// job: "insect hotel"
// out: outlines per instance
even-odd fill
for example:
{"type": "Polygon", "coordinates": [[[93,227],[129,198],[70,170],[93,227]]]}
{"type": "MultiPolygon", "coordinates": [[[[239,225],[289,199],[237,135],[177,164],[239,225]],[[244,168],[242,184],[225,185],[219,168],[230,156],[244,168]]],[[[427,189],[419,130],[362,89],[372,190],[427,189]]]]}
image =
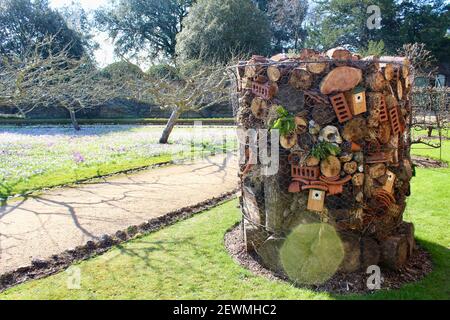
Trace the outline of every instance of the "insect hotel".
{"type": "MultiPolygon", "coordinates": [[[[245,157],[240,168],[241,186],[240,202],[243,215],[243,231],[247,250],[256,252],[267,267],[283,273],[279,252],[287,236],[299,225],[318,222],[331,225],[339,235],[345,252],[338,271],[346,273],[362,270],[374,264],[383,268],[398,269],[405,265],[415,248],[413,225],[403,221],[413,170],[410,155],[408,135],[411,112],[409,102],[412,77],[407,59],[400,57],[360,57],[340,47],[323,53],[308,49],[295,56],[279,55],[269,58],[254,56],[236,67],[239,102],[236,112],[238,127],[244,130],[269,130],[269,135],[279,129],[279,169],[274,175],[264,175],[262,161],[250,164],[251,150],[249,141],[245,141],[245,157]]],[[[268,138],[268,147],[275,143],[268,138]]]]}

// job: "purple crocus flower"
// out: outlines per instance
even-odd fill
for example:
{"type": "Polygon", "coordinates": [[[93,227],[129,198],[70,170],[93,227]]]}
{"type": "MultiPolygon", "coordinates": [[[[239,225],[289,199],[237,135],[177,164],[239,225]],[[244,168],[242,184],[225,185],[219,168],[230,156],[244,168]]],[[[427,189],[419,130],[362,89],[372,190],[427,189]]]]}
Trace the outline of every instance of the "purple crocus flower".
{"type": "Polygon", "coordinates": [[[74,152],[73,156],[75,163],[79,164],[84,162],[85,160],[86,159],[82,156],[80,152],[74,152]]]}

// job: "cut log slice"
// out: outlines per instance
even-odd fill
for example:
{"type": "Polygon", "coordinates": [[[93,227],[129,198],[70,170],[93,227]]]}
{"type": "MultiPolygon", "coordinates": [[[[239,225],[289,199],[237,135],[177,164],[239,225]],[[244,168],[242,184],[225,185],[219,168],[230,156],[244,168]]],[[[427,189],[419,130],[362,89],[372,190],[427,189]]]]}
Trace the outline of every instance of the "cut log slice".
{"type": "Polygon", "coordinates": [[[340,47],[339,47],[328,50],[325,55],[331,59],[338,60],[352,60],[352,53],[348,50],[344,48],[340,47]]]}
{"type": "Polygon", "coordinates": [[[245,67],[245,77],[250,78],[254,78],[260,75],[264,75],[266,69],[268,69],[263,65],[268,61],[265,57],[261,56],[257,56],[255,55],[250,59],[245,67]]]}
{"type": "Polygon", "coordinates": [[[267,72],[268,77],[271,81],[276,82],[281,78],[282,74],[282,73],[279,67],[277,66],[269,66],[267,72]]]}
{"type": "Polygon", "coordinates": [[[390,63],[396,66],[399,70],[401,74],[402,77],[405,78],[410,75],[410,70],[411,64],[409,60],[405,57],[393,56],[383,56],[379,59],[385,63],[390,63]]]}
{"type": "Polygon", "coordinates": [[[268,105],[266,101],[261,98],[257,97],[255,97],[252,101],[251,108],[253,115],[258,119],[263,119],[267,116],[268,110],[268,105]]]}
{"type": "Polygon", "coordinates": [[[366,87],[370,88],[372,91],[377,92],[382,92],[386,87],[387,82],[384,76],[381,72],[376,72],[369,74],[366,78],[366,87]]]}
{"type": "Polygon", "coordinates": [[[308,125],[307,121],[304,117],[300,116],[295,116],[296,132],[297,134],[301,134],[307,132],[308,130],[308,125]]]}
{"type": "Polygon", "coordinates": [[[281,136],[280,137],[280,142],[281,146],[285,149],[291,149],[295,146],[297,145],[298,139],[296,134],[289,134],[291,135],[281,136]]]}
{"type": "Polygon", "coordinates": [[[355,88],[362,80],[362,71],[359,69],[351,67],[347,67],[338,67],[332,70],[322,81],[320,85],[320,90],[322,94],[328,95],[334,93],[344,92],[349,91],[355,88]]]}
{"type": "Polygon", "coordinates": [[[267,70],[267,75],[271,82],[277,82],[280,80],[286,75],[288,74],[290,69],[288,66],[284,65],[271,65],[273,66],[269,66],[267,70]]]}
{"type": "Polygon", "coordinates": [[[308,60],[314,57],[316,57],[320,54],[318,52],[312,49],[304,48],[306,49],[302,49],[302,51],[300,53],[298,58],[301,60],[308,60]]]}
{"type": "Polygon", "coordinates": [[[330,156],[324,160],[321,161],[320,166],[322,174],[326,177],[329,178],[335,177],[340,175],[341,169],[342,168],[341,163],[337,157],[333,156],[330,156]]]}
{"type": "Polygon", "coordinates": [[[376,164],[369,167],[369,173],[371,178],[373,179],[377,179],[385,175],[386,173],[386,167],[384,164],[380,163],[378,164],[376,164]]]}
{"type": "Polygon", "coordinates": [[[306,159],[305,164],[306,166],[310,167],[314,167],[319,166],[320,162],[320,160],[312,156],[310,156],[306,159]]]}
{"type": "Polygon", "coordinates": [[[384,68],[384,75],[387,81],[391,81],[395,78],[395,74],[396,70],[394,66],[394,65],[388,63],[384,68]]]}
{"type": "Polygon", "coordinates": [[[289,56],[288,55],[284,53],[279,53],[281,54],[277,54],[271,57],[270,60],[277,62],[279,62],[289,60],[289,56]]]}
{"type": "Polygon", "coordinates": [[[300,90],[307,90],[312,87],[313,81],[313,77],[311,73],[305,69],[301,68],[295,68],[292,72],[289,80],[289,84],[293,87],[300,90]]]}
{"type": "Polygon", "coordinates": [[[358,168],[358,164],[354,161],[343,164],[345,165],[344,166],[344,169],[345,173],[352,175],[352,174],[356,173],[356,172],[358,168]]]}
{"type": "Polygon", "coordinates": [[[257,76],[258,74],[258,68],[259,70],[261,69],[257,67],[259,66],[253,65],[249,65],[245,67],[245,77],[249,78],[253,78],[257,76]]]}
{"type": "MultiPolygon", "coordinates": [[[[328,66],[328,63],[326,62],[318,62],[316,63],[307,63],[306,66],[307,70],[312,73],[315,74],[321,74],[325,72],[328,66]]],[[[319,61],[324,59],[320,57],[314,57],[310,59],[314,61],[319,61]]]]}

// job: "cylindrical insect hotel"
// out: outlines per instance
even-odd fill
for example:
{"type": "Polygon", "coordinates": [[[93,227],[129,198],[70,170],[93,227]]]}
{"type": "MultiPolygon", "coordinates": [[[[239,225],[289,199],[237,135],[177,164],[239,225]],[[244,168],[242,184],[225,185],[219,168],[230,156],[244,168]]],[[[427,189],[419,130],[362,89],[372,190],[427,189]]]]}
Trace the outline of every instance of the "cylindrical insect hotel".
{"type": "Polygon", "coordinates": [[[393,269],[401,268],[411,256],[415,248],[413,225],[402,221],[414,168],[410,158],[409,137],[410,111],[409,96],[411,91],[412,75],[407,59],[400,57],[361,57],[341,48],[322,53],[307,49],[296,56],[279,55],[269,58],[254,56],[248,61],[240,62],[236,69],[239,100],[236,113],[241,145],[241,193],[240,202],[243,215],[243,233],[247,250],[256,252],[265,266],[298,282],[309,283],[322,283],[338,272],[348,273],[363,270],[372,265],[393,269]]]}

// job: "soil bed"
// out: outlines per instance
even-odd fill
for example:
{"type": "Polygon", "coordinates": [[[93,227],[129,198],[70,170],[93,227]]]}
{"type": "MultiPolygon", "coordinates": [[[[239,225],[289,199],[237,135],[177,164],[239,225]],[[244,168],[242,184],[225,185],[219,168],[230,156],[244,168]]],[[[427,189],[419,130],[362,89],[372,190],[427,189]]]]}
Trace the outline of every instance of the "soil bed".
{"type": "Polygon", "coordinates": [[[442,161],[437,160],[425,157],[418,156],[413,155],[411,158],[413,162],[417,167],[422,168],[447,168],[448,164],[442,161]]]}
{"type": "MultiPolygon", "coordinates": [[[[433,268],[430,254],[419,246],[405,266],[397,271],[382,270],[382,281],[381,288],[390,290],[399,288],[408,283],[416,282],[422,279],[431,272],[433,268]]],[[[257,275],[263,276],[271,280],[279,280],[291,282],[286,276],[275,273],[263,266],[258,256],[254,253],[246,253],[242,232],[242,225],[238,225],[225,235],[225,245],[230,255],[241,265],[252,272],[257,275]]],[[[365,294],[373,292],[366,287],[367,280],[369,275],[364,271],[347,274],[338,273],[325,283],[317,286],[301,286],[317,291],[323,291],[335,294],[365,294]]]]}

